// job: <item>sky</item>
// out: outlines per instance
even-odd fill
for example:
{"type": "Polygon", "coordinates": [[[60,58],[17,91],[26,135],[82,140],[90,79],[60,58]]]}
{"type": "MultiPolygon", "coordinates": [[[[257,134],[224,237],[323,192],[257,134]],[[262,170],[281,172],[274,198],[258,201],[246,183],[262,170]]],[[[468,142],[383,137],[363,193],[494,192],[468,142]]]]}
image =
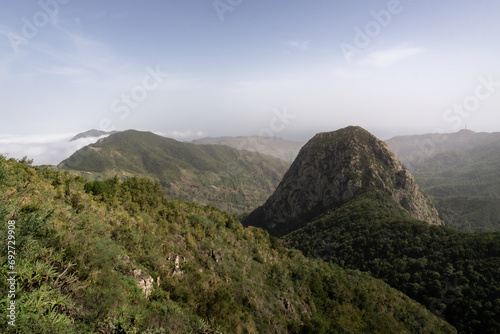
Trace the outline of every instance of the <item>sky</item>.
{"type": "Polygon", "coordinates": [[[400,135],[436,132],[454,132],[466,127],[477,132],[500,132],[500,19],[500,2],[496,0],[403,0],[375,1],[289,0],[192,0],[188,1],[72,0],[0,1],[0,152],[17,157],[27,155],[39,163],[56,163],[70,155],[76,146],[61,148],[74,134],[91,129],[112,130],[138,129],[182,140],[204,137],[259,135],[306,141],[318,132],[331,131],[350,125],[360,125],[382,139],[400,135]]]}

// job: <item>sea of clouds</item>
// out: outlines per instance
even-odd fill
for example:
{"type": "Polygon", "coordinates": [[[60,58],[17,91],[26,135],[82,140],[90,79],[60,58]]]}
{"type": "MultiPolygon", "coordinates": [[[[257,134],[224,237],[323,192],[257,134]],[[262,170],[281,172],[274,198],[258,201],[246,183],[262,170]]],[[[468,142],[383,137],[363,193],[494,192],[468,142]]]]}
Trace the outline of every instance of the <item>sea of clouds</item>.
{"type": "Polygon", "coordinates": [[[38,165],[56,165],[73,154],[82,147],[89,145],[106,136],[86,138],[82,138],[71,141],[75,134],[62,133],[64,134],[21,135],[0,135],[0,153],[9,158],[13,158],[20,159],[24,157],[33,160],[33,164],[38,165]]]}

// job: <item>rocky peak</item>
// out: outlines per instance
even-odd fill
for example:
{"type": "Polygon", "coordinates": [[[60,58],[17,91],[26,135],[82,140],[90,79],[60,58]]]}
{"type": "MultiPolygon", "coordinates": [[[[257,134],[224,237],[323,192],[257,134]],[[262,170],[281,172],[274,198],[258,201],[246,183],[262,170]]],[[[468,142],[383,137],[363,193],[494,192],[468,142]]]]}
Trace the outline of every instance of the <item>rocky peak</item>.
{"type": "Polygon", "coordinates": [[[363,190],[374,189],[386,192],[397,203],[413,217],[434,224],[442,224],[437,212],[429,198],[420,190],[413,177],[392,153],[386,144],[361,127],[351,126],[337,131],[317,134],[303,147],[276,190],[263,206],[254,211],[243,223],[268,229],[271,234],[282,235],[301,227],[309,220],[328,210],[347,202],[363,190]]]}

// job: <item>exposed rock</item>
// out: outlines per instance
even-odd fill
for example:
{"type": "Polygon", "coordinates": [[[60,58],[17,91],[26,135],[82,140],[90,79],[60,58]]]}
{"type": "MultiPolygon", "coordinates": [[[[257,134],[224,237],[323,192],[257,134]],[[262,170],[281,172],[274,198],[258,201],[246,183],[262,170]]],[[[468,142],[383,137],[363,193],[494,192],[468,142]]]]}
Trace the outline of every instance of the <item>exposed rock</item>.
{"type": "Polygon", "coordinates": [[[273,235],[280,236],[301,227],[311,219],[350,200],[364,189],[377,189],[385,192],[414,218],[426,221],[431,224],[443,224],[431,200],[420,190],[413,177],[398,160],[385,143],[381,141],[364,129],[352,126],[337,131],[316,134],[301,150],[274,193],[263,206],[254,211],[242,222],[246,225],[251,225],[265,228],[273,235]]]}
{"type": "Polygon", "coordinates": [[[141,269],[133,269],[129,274],[129,276],[133,277],[136,281],[142,292],[146,297],[147,298],[151,295],[153,286],[154,280],[150,275],[144,274],[143,274],[141,269]]]}
{"type": "Polygon", "coordinates": [[[210,251],[210,256],[213,258],[216,263],[217,263],[222,259],[221,255],[217,251],[213,250],[210,251]]]}
{"type": "Polygon", "coordinates": [[[287,298],[283,298],[283,303],[285,307],[286,310],[292,312],[293,312],[293,308],[291,303],[287,298]]]}
{"type": "Polygon", "coordinates": [[[172,261],[173,259],[174,263],[174,268],[171,273],[171,276],[181,275],[184,273],[180,268],[181,261],[183,262],[185,261],[184,257],[182,257],[178,255],[173,255],[169,256],[168,260],[172,261]]]}

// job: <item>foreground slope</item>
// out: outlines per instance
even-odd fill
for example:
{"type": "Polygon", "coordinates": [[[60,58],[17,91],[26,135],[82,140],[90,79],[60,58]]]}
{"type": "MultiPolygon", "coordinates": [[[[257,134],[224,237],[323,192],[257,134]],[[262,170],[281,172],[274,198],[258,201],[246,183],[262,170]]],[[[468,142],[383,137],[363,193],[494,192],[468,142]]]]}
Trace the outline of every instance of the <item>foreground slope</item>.
{"type": "MultiPolygon", "coordinates": [[[[384,283],[358,271],[343,270],[337,266],[306,258],[297,251],[287,249],[261,229],[243,227],[229,215],[214,208],[165,199],[159,183],[146,179],[130,178],[120,183],[117,178],[104,181],[85,182],[81,177],[32,167],[24,161],[7,160],[0,155],[0,221],[15,220],[17,257],[16,322],[15,330],[6,323],[5,307],[1,307],[0,326],[9,332],[30,333],[255,333],[456,333],[455,329],[404,295],[384,283]]],[[[7,292],[6,228],[1,228],[2,277],[0,289],[7,292]]]]}
{"type": "Polygon", "coordinates": [[[185,199],[203,204],[213,205],[233,213],[241,213],[250,211],[265,201],[275,188],[289,165],[284,161],[257,153],[237,150],[223,145],[197,145],[159,136],[152,133],[129,130],[113,134],[78,151],[59,165],[62,169],[79,171],[88,178],[102,177],[110,177],[117,174],[122,177],[137,175],[151,177],[160,181],[168,196],[172,198],[185,199]]]}
{"type": "Polygon", "coordinates": [[[263,227],[276,235],[283,235],[303,226],[311,219],[350,200],[357,194],[367,189],[377,189],[386,193],[403,209],[413,217],[434,224],[443,224],[431,200],[420,190],[413,177],[401,164],[384,143],[362,128],[352,126],[332,132],[317,134],[302,148],[293,164],[286,173],[278,187],[264,205],[253,212],[242,222],[246,225],[263,227]]]}

